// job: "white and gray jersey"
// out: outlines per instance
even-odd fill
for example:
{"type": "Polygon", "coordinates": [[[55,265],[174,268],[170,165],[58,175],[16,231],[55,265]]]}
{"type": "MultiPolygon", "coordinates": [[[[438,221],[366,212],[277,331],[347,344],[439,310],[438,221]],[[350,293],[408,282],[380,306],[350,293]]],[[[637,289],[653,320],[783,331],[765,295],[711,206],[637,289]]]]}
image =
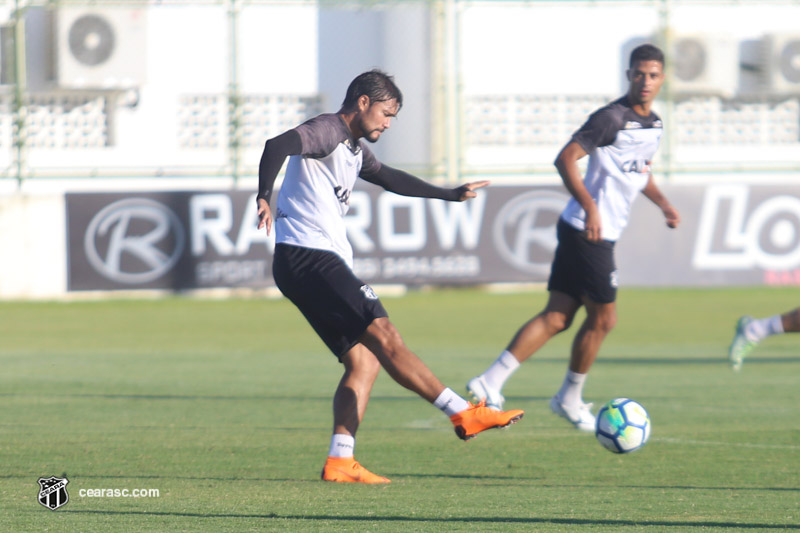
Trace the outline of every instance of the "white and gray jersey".
{"type": "Polygon", "coordinates": [[[303,247],[330,251],[336,253],[352,267],[353,261],[353,250],[347,238],[343,216],[348,212],[350,194],[360,173],[373,174],[382,166],[369,149],[358,140],[352,138],[351,131],[338,114],[323,114],[296,127],[302,142],[302,153],[290,157],[278,198],[275,226],[277,243],[285,243],[303,247]]]}
{"type": "MultiPolygon", "coordinates": [[[[650,163],[658,147],[663,130],[661,119],[654,112],[646,117],[638,115],[631,107],[625,96],[592,113],[586,123],[571,137],[589,154],[588,167],[583,182],[598,207],[601,219],[603,240],[617,241],[628,222],[632,204],[639,192],[646,186],[650,176],[650,163]]],[[[572,197],[561,215],[562,219],[579,230],[585,229],[585,212],[579,203],[572,197]]]]}

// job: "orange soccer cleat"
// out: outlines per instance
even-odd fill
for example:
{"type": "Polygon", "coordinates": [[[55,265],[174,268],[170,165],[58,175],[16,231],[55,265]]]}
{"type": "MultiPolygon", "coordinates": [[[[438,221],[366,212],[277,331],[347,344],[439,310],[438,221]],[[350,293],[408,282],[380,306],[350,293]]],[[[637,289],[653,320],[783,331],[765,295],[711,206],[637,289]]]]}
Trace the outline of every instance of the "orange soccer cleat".
{"type": "Polygon", "coordinates": [[[518,409],[506,411],[499,411],[486,406],[485,401],[481,401],[478,405],[470,404],[470,407],[450,417],[455,427],[455,431],[459,438],[463,440],[468,440],[474,437],[479,433],[488,429],[506,427],[516,422],[523,417],[524,411],[518,409]]]}
{"type": "Polygon", "coordinates": [[[392,482],[389,479],[375,474],[369,471],[358,463],[353,457],[342,458],[338,457],[328,457],[322,471],[321,478],[326,481],[355,483],[378,484],[384,484],[392,482]]]}

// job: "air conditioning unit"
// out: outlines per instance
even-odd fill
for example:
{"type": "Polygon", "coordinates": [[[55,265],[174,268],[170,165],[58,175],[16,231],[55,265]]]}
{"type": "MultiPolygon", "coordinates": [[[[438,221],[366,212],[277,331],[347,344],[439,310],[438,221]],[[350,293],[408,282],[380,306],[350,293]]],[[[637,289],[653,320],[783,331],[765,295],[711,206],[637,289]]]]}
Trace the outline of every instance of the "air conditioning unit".
{"type": "Polygon", "coordinates": [[[761,43],[762,54],[759,67],[762,78],[762,86],[765,91],[776,94],[785,93],[800,93],[800,34],[773,34],[765,36],[761,43]]]}
{"type": "Polygon", "coordinates": [[[58,9],[56,19],[56,85],[63,88],[80,88],[103,89],[139,87],[145,81],[146,63],[146,10],[142,8],[88,7],[63,7],[58,9]]]}
{"type": "Polygon", "coordinates": [[[668,72],[672,89],[676,94],[699,95],[715,95],[730,99],[737,91],[739,62],[738,57],[738,44],[731,36],[710,34],[678,34],[672,42],[667,59],[671,66],[668,72]]]}

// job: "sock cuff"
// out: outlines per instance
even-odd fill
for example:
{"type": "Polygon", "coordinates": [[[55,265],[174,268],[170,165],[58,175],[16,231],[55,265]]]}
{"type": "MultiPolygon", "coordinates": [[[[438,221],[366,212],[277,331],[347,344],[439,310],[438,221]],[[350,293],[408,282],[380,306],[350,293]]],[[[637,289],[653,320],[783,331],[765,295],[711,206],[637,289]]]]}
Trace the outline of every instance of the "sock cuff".
{"type": "Polygon", "coordinates": [[[780,334],[784,333],[783,323],[781,315],[776,315],[770,319],[769,328],[770,334],[780,334]]]}
{"type": "Polygon", "coordinates": [[[344,434],[333,434],[331,440],[328,456],[331,457],[337,457],[341,458],[352,457],[354,454],[355,439],[353,436],[344,434]]]}
{"type": "Polygon", "coordinates": [[[570,382],[574,384],[583,384],[586,380],[588,374],[583,374],[572,371],[568,369],[566,375],[566,379],[570,382]]]}
{"type": "Polygon", "coordinates": [[[449,388],[445,388],[436,399],[433,403],[433,405],[442,411],[448,416],[451,416],[468,408],[469,406],[468,402],[449,388]]]}
{"type": "Polygon", "coordinates": [[[520,362],[516,358],[510,351],[504,350],[500,355],[496,361],[509,370],[515,370],[520,366],[520,362]]]}

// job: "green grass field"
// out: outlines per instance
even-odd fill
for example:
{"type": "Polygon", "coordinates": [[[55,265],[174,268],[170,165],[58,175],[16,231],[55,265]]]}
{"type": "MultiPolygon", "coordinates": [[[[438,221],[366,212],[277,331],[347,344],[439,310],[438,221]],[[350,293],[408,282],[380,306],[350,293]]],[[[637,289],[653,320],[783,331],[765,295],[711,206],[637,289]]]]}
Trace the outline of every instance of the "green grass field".
{"type": "MultiPolygon", "coordinates": [[[[591,435],[580,434],[549,412],[548,399],[557,390],[565,371],[571,331],[557,337],[519,370],[505,388],[508,406],[526,409],[525,419],[507,430],[486,432],[468,443],[458,440],[446,416],[381,374],[357,440],[356,456],[368,468],[393,480],[389,486],[359,486],[324,483],[318,478],[329,444],[332,395],[342,370],[291,304],[283,300],[197,300],[176,297],[162,300],[58,303],[0,303],[0,400],[2,404],[0,447],[0,531],[136,531],[562,531],[647,532],[800,530],[800,336],[788,335],[766,339],[736,375],[727,368],[726,353],[736,319],[743,313],[766,316],[798,306],[796,289],[689,290],[626,290],[619,292],[619,324],[606,342],[586,385],[585,400],[600,403],[620,395],[635,398],[648,408],[654,427],[650,443],[634,454],[619,456],[604,450],[591,435]],[[55,512],[37,503],[38,477],[67,475],[70,501],[55,512]],[[80,498],[80,489],[158,489],[158,498],[80,498]]],[[[493,361],[520,324],[544,305],[546,293],[500,295],[471,290],[445,290],[383,299],[388,311],[409,344],[449,386],[462,393],[465,382],[493,361]]]]}

